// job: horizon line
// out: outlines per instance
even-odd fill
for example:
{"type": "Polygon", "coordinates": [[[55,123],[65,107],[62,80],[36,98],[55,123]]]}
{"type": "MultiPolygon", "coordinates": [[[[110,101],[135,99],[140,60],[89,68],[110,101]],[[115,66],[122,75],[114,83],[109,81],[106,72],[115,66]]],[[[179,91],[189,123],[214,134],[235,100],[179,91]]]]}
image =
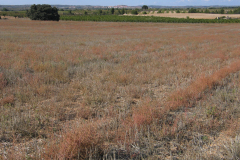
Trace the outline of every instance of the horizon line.
{"type": "MultiPolygon", "coordinates": [[[[187,6],[185,7],[190,6],[240,6],[240,3],[239,5],[153,5],[155,4],[151,5],[152,4],[146,6],[161,6],[165,7],[166,6],[166,7],[170,6],[172,7],[177,6],[175,7],[182,6],[180,7],[187,6]]],[[[48,4],[51,5],[60,5],[75,6],[144,6],[142,5],[125,5],[123,4],[119,5],[121,4],[115,5],[83,5],[73,4],[75,5],[71,4],[48,4]]],[[[0,5],[1,6],[16,6],[27,5],[31,5],[36,4],[37,6],[37,3],[32,3],[34,4],[18,4],[14,5],[12,4],[8,4],[0,5]]],[[[47,4],[45,3],[38,3],[41,4],[47,4]]],[[[144,5],[146,5],[145,3],[144,5]]]]}

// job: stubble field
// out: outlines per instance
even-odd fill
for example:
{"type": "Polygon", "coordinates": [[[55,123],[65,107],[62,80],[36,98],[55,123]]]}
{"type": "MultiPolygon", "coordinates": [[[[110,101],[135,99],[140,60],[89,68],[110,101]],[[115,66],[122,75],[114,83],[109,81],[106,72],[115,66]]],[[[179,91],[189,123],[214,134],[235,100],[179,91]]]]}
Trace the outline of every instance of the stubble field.
{"type": "MultiPolygon", "coordinates": [[[[236,18],[240,18],[240,15],[238,14],[215,14],[199,13],[176,13],[175,10],[172,14],[172,12],[166,13],[167,12],[161,13],[157,13],[158,11],[153,12],[155,13],[151,12],[149,14],[143,15],[146,16],[154,16],[163,17],[180,18],[185,18],[187,17],[195,19],[216,19],[218,17],[223,17],[223,16],[227,17],[236,18]]],[[[142,14],[141,16],[143,16],[142,14]]]]}
{"type": "Polygon", "coordinates": [[[36,21],[13,19],[13,20],[0,20],[0,129],[0,159],[106,159],[221,159],[236,159],[240,157],[240,127],[239,89],[240,51],[240,24],[183,24],[137,23],[78,22],[62,21],[58,22],[36,21]]]}

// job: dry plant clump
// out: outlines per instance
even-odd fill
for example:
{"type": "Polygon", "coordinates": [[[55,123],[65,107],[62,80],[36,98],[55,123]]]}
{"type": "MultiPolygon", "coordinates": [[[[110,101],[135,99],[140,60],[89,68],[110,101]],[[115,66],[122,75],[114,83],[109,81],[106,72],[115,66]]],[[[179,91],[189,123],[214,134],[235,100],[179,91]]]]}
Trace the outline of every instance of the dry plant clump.
{"type": "Polygon", "coordinates": [[[15,96],[11,95],[7,97],[5,97],[2,99],[1,100],[1,105],[5,105],[8,104],[13,105],[14,103],[14,97],[15,96]]]}
{"type": "Polygon", "coordinates": [[[0,89],[2,89],[6,86],[7,82],[5,79],[4,74],[2,73],[0,73],[0,89]]]}
{"type": "Polygon", "coordinates": [[[170,110],[178,109],[177,108],[178,106],[187,105],[193,98],[193,100],[201,98],[201,93],[207,89],[207,88],[210,89],[215,86],[219,84],[223,78],[224,78],[231,73],[234,73],[240,70],[240,62],[239,60],[235,62],[234,62],[228,66],[223,68],[222,68],[213,74],[207,77],[201,77],[192,83],[191,85],[184,89],[182,89],[171,95],[170,96],[171,101],[170,102],[170,110]]]}
{"type": "Polygon", "coordinates": [[[237,139],[235,143],[228,143],[239,135],[239,120],[240,116],[239,103],[239,73],[240,67],[239,54],[239,24],[170,24],[136,23],[74,22],[63,22],[31,21],[24,19],[15,19],[2,22],[0,28],[0,58],[0,158],[9,159],[20,157],[36,159],[195,159],[204,159],[238,157],[237,139]],[[230,140],[217,143],[218,138],[225,138],[230,140]],[[221,150],[217,150],[224,142],[225,146],[221,150]],[[216,155],[206,152],[210,148],[216,155]]]}
{"type": "Polygon", "coordinates": [[[62,140],[57,144],[54,143],[44,149],[46,150],[44,157],[47,159],[83,159],[90,158],[90,155],[94,155],[103,154],[102,148],[104,139],[104,136],[99,133],[98,130],[98,126],[96,126],[96,123],[93,124],[91,123],[87,124],[83,124],[80,126],[73,129],[66,130],[66,132],[63,136],[62,140]]]}

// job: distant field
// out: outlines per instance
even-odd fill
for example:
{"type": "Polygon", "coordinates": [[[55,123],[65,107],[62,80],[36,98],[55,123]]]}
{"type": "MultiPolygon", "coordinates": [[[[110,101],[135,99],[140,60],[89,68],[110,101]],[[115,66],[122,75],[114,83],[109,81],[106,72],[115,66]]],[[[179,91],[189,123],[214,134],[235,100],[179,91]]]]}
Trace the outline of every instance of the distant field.
{"type": "Polygon", "coordinates": [[[166,13],[167,12],[163,13],[157,13],[157,12],[156,10],[154,14],[153,15],[151,11],[151,14],[147,14],[143,16],[155,16],[164,17],[181,18],[187,18],[185,17],[189,16],[189,18],[200,19],[215,19],[215,18],[224,16],[227,17],[227,16],[233,18],[240,18],[240,14],[214,14],[198,13],[170,13],[172,12],[166,13]]]}
{"type": "Polygon", "coordinates": [[[240,24],[193,24],[139,23],[87,22],[61,21],[57,22],[45,21],[34,21],[23,19],[0,20],[0,147],[0,159],[151,159],[239,159],[240,146],[240,44],[239,33],[240,24]]]}

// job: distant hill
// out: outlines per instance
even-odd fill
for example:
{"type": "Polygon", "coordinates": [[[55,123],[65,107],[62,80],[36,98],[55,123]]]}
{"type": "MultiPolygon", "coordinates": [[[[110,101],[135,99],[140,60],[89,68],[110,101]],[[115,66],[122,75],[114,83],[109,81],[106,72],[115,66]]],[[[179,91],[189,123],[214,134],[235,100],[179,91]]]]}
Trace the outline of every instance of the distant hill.
{"type": "MultiPolygon", "coordinates": [[[[57,5],[51,4],[51,5],[56,7],[60,9],[98,9],[103,8],[101,9],[108,8],[129,8],[127,9],[136,8],[141,8],[141,6],[130,6],[124,5],[110,6],[88,5],[57,5]]],[[[148,5],[150,9],[151,8],[236,8],[240,6],[222,6],[218,5],[208,6],[168,6],[152,5],[148,5]]],[[[30,8],[31,4],[27,5],[0,5],[0,11],[4,8],[6,8],[11,11],[13,11],[26,10],[30,8]]]]}
{"type": "Polygon", "coordinates": [[[151,8],[184,8],[182,9],[187,8],[236,8],[240,6],[229,6],[219,5],[205,6],[168,6],[154,5],[147,5],[151,8]]]}
{"type": "Polygon", "coordinates": [[[4,8],[9,9],[7,10],[14,11],[25,10],[29,9],[31,5],[0,5],[0,11],[4,8]]]}

